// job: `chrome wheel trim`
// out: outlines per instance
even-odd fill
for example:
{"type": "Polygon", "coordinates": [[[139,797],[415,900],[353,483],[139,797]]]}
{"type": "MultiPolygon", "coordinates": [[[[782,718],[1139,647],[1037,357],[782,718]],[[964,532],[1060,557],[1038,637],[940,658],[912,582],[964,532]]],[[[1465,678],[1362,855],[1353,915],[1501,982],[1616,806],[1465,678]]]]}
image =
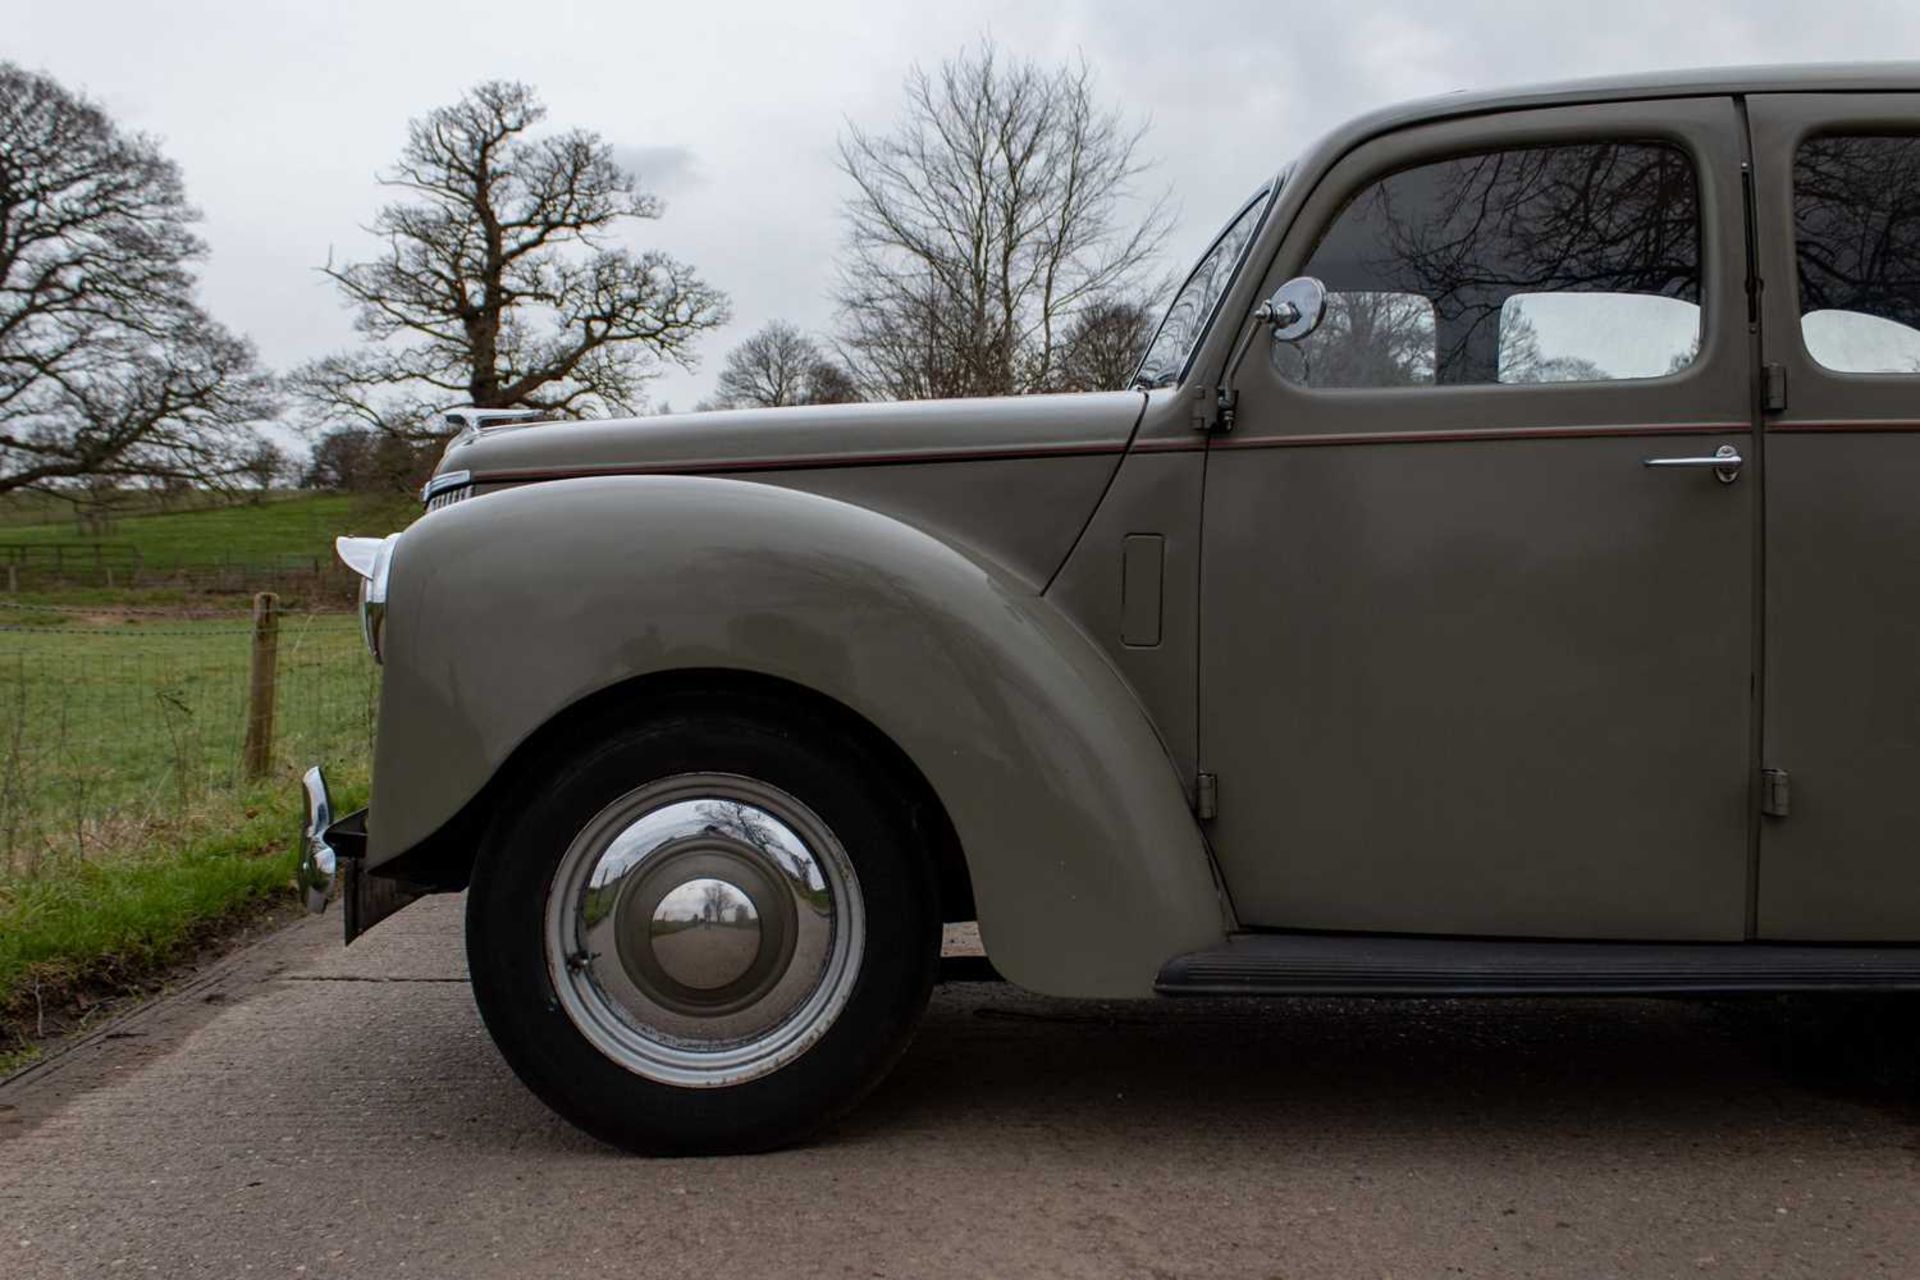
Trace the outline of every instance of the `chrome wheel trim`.
{"type": "Polygon", "coordinates": [[[736,774],[679,774],[644,785],[609,803],[573,838],[554,873],[545,905],[545,945],[551,983],[569,1020],[603,1055],[644,1078],[684,1087],[720,1087],[764,1076],[794,1060],[825,1034],[846,1004],[858,975],[865,939],[864,905],[851,859],[827,825],[801,801],[773,785],[736,774]]]}

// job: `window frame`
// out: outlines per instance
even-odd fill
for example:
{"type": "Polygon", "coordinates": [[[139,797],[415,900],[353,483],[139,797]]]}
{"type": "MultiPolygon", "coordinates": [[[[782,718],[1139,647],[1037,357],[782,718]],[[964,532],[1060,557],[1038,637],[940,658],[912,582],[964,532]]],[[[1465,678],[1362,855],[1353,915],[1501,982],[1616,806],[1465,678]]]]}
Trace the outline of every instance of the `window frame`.
{"type": "Polygon", "coordinates": [[[1165,305],[1129,381],[1129,387],[1148,390],[1185,384],[1236,282],[1240,278],[1292,174],[1292,164],[1283,167],[1268,183],[1239,205],[1193,261],[1177,288],[1167,295],[1165,305]],[[1143,381],[1144,366],[1172,313],[1174,306],[1202,267],[1244,216],[1258,209],[1238,256],[1227,272],[1226,281],[1187,346],[1177,376],[1148,383],[1143,381]]]}
{"type": "MultiPolygon", "coordinates": [[[[1797,349],[1808,365],[1829,377],[1840,378],[1890,379],[1909,383],[1920,376],[1920,370],[1849,370],[1827,365],[1812,351],[1806,340],[1805,319],[1811,313],[1805,309],[1804,280],[1800,262],[1798,227],[1798,172],[1801,152],[1811,143],[1830,138],[1910,138],[1920,146],[1920,115],[1908,117],[1905,128],[1861,127],[1839,123],[1812,126],[1797,136],[1782,165],[1790,205],[1788,221],[1788,252],[1790,256],[1794,321],[1791,327],[1797,349]]],[[[1865,312],[1847,312],[1856,315],[1872,315],[1865,312]]],[[[1905,326],[1919,334],[1920,328],[1905,326]]]]}
{"type": "Polygon", "coordinates": [[[1294,204],[1288,224],[1268,250],[1250,306],[1302,271],[1327,226],[1365,188],[1389,173],[1438,160],[1519,146],[1601,141],[1669,142],[1682,150],[1695,169],[1701,220],[1701,343],[1696,358],[1686,369],[1656,377],[1599,382],[1486,383],[1376,388],[1317,388],[1284,382],[1258,349],[1221,372],[1240,402],[1240,414],[1271,415],[1287,435],[1338,435],[1374,433],[1379,415],[1420,416],[1426,428],[1444,434],[1551,424],[1573,430],[1584,425],[1675,422],[1726,423],[1749,403],[1751,361],[1746,332],[1746,236],[1740,172],[1745,154],[1739,116],[1731,95],[1710,94],[1544,106],[1528,106],[1415,124],[1370,137],[1327,158],[1294,204]]]}
{"type": "Polygon", "coordinates": [[[1840,134],[1920,134],[1920,92],[1827,92],[1812,91],[1759,94],[1747,98],[1754,168],[1757,271],[1766,285],[1760,296],[1761,361],[1778,369],[1777,382],[1784,384],[1785,407],[1768,409],[1767,430],[1868,429],[1914,421],[1915,374],[1894,371],[1854,372],[1831,369],[1814,358],[1801,333],[1801,295],[1795,234],[1793,176],[1799,148],[1810,137],[1840,134]]]}
{"type": "MultiPolygon", "coordinates": [[[[1537,382],[1506,382],[1498,379],[1461,383],[1440,383],[1381,386],[1362,385],[1330,386],[1307,383],[1293,384],[1308,390],[1335,394],[1378,390],[1429,391],[1444,388],[1515,388],[1548,385],[1595,387],[1653,383],[1681,377],[1697,363],[1705,349],[1708,306],[1706,273],[1707,229],[1702,188],[1704,178],[1698,158],[1681,142],[1667,137],[1619,134],[1468,148],[1447,154],[1437,154],[1378,171],[1350,191],[1338,210],[1319,224],[1318,231],[1304,257],[1301,274],[1312,274],[1313,259],[1340,221],[1366,196],[1388,180],[1423,168],[1517,151],[1613,145],[1635,145],[1664,148],[1676,153],[1692,167],[1698,232],[1696,260],[1698,339],[1693,359],[1679,370],[1638,377],[1575,380],[1557,384],[1537,382]]],[[[1436,377],[1439,355],[1436,345],[1436,377]]]]}

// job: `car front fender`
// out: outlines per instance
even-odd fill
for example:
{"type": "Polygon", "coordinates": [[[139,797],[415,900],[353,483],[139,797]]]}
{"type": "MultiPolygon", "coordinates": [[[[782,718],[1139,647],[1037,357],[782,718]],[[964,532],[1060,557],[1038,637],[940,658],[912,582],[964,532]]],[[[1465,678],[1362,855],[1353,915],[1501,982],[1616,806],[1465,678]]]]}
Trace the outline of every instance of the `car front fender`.
{"type": "Polygon", "coordinates": [[[1011,574],[882,514],[830,498],[738,480],[681,476],[627,476],[553,481],[474,498],[426,516],[406,532],[395,553],[388,600],[368,868],[376,868],[430,837],[484,789],[518,745],[567,708],[619,683],[658,673],[719,667],[781,678],[836,700],[889,736],[929,781],[959,837],[989,958],[1008,979],[1041,993],[1144,996],[1164,960],[1221,940],[1227,921],[1202,837],[1157,733],[1123,679],[1071,622],[1011,574]]]}

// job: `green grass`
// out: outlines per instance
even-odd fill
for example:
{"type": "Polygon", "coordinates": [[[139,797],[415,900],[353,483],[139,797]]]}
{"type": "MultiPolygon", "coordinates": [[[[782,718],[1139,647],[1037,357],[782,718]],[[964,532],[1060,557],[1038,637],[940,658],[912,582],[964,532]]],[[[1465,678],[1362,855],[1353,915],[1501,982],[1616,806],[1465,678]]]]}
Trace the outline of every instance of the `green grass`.
{"type": "Polygon", "coordinates": [[[68,585],[21,590],[13,593],[0,592],[0,627],[65,625],[60,615],[77,610],[94,611],[101,617],[120,615],[130,621],[151,614],[179,616],[210,613],[229,614],[243,620],[252,608],[252,594],[247,591],[216,592],[173,584],[154,586],[122,586],[68,585]]]}
{"type": "Polygon", "coordinates": [[[253,814],[222,834],[180,844],[181,831],[153,830],[156,846],[108,859],[67,858],[45,865],[36,875],[0,884],[0,1007],[17,1003],[37,979],[49,987],[70,985],[103,966],[141,968],[168,957],[198,927],[250,901],[288,888],[295,857],[289,831],[299,818],[290,795],[239,811],[253,814]]]}
{"type": "MultiPolygon", "coordinates": [[[[29,1039],[41,1010],[56,1010],[79,993],[112,994],[137,986],[158,970],[187,957],[214,925],[248,909],[290,895],[300,806],[292,785],[259,786],[149,826],[144,845],[107,858],[65,858],[46,864],[30,877],[0,877],[0,1048],[29,1039]]],[[[364,802],[364,782],[353,782],[335,797],[348,808],[364,802]]]]}
{"type": "MultiPolygon", "coordinates": [[[[237,785],[245,736],[251,632],[243,622],[166,620],[132,626],[97,627],[57,615],[44,630],[0,632],[0,868],[30,868],[43,858],[115,844],[119,825],[190,805],[197,797],[237,785]]],[[[352,616],[284,617],[279,638],[274,754],[278,766],[292,770],[317,760],[364,760],[369,752],[375,675],[352,616]]]]}
{"type": "Polygon", "coordinates": [[[211,925],[289,888],[299,807],[297,775],[309,763],[326,763],[343,807],[365,795],[375,675],[351,616],[286,617],[281,623],[273,762],[270,779],[252,783],[240,777],[251,631],[226,619],[103,626],[69,614],[42,629],[0,632],[0,1054],[31,1035],[36,1012],[83,996],[135,989],[206,937],[211,925]]]}
{"type": "Polygon", "coordinates": [[[118,517],[107,527],[95,533],[83,532],[69,514],[40,505],[15,508],[19,514],[45,514],[38,523],[0,524],[0,547],[29,547],[37,565],[56,546],[69,549],[69,556],[84,557],[96,545],[126,554],[129,548],[138,553],[144,567],[153,569],[221,563],[252,564],[282,563],[302,557],[329,557],[334,537],[343,533],[383,534],[402,527],[419,513],[418,501],[408,495],[371,496],[275,492],[257,502],[118,517]]]}

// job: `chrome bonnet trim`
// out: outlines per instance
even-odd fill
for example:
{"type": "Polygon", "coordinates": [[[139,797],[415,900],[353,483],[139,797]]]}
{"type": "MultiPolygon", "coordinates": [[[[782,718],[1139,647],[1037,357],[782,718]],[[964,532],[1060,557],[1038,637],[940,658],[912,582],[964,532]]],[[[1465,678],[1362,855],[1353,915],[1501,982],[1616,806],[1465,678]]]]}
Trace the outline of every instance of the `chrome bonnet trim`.
{"type": "Polygon", "coordinates": [[[472,473],[467,470],[451,470],[430,477],[420,490],[420,500],[424,503],[429,503],[439,495],[472,484],[472,473]]]}

